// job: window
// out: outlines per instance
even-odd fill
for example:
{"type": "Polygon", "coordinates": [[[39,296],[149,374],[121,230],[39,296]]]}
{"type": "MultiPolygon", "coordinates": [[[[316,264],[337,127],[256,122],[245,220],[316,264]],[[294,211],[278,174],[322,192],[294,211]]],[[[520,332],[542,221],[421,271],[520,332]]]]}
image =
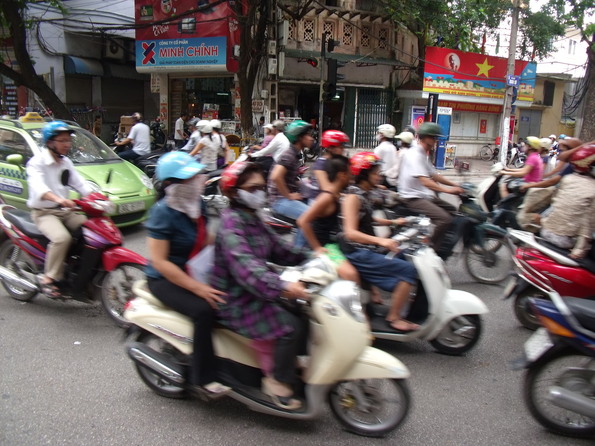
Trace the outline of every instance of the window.
{"type": "Polygon", "coordinates": [[[335,35],[335,23],[333,22],[324,22],[323,27],[323,33],[328,33],[331,39],[333,39],[335,35]]]}
{"type": "Polygon", "coordinates": [[[303,22],[304,36],[304,41],[309,42],[313,42],[314,40],[314,21],[312,20],[304,20],[303,22]]]}
{"type": "Polygon", "coordinates": [[[343,33],[341,41],[342,41],[342,45],[349,46],[353,45],[353,25],[345,23],[343,26],[343,33]]]}
{"type": "Polygon", "coordinates": [[[388,28],[383,28],[379,29],[379,40],[378,47],[381,49],[387,49],[388,45],[387,46],[388,36],[388,28]]]}
{"type": "Polygon", "coordinates": [[[366,47],[366,48],[370,47],[370,27],[368,26],[363,26],[362,28],[361,35],[361,39],[360,46],[362,47],[366,47]]]}
{"type": "Polygon", "coordinates": [[[26,163],[33,155],[31,150],[24,137],[15,131],[9,130],[0,130],[0,159],[5,160],[7,156],[14,154],[21,154],[23,157],[23,162],[26,163]]]}
{"type": "Polygon", "coordinates": [[[295,39],[295,23],[293,20],[289,20],[288,23],[288,33],[287,37],[288,41],[294,41],[295,39]]]}
{"type": "Polygon", "coordinates": [[[577,42],[574,40],[569,40],[568,50],[568,54],[571,55],[575,55],[576,53],[576,48],[577,42]]]}
{"type": "Polygon", "coordinates": [[[555,83],[550,81],[545,81],[544,84],[544,88],[543,105],[549,106],[553,105],[555,89],[555,83]]]}

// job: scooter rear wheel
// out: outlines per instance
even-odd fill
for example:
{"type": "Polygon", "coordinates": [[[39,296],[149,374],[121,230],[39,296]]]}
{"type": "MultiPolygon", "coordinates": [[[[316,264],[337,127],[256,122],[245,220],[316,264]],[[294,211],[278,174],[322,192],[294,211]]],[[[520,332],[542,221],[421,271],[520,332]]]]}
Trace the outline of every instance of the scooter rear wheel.
{"type": "Polygon", "coordinates": [[[449,321],[441,331],[436,338],[429,342],[438,352],[449,355],[460,355],[470,350],[478,341],[481,335],[482,329],[482,322],[479,315],[462,315],[449,321]]]}
{"type": "Polygon", "coordinates": [[[405,380],[389,379],[370,379],[341,382],[335,385],[329,393],[329,404],[334,415],[347,430],[362,436],[375,437],[381,437],[394,430],[404,421],[408,414],[410,405],[410,393],[405,380]]]}
{"type": "MultiPolygon", "coordinates": [[[[135,368],[141,379],[153,392],[160,396],[175,399],[183,399],[188,397],[188,393],[185,388],[169,382],[147,368],[135,362],[135,368]]],[[[142,331],[135,335],[131,340],[144,344],[150,347],[154,350],[166,356],[170,356],[175,353],[175,349],[163,340],[150,332],[142,331]]]]}
{"type": "MultiPolygon", "coordinates": [[[[34,276],[37,270],[35,264],[30,256],[9,239],[2,243],[0,247],[0,265],[19,275],[24,271],[34,276]]],[[[2,281],[3,286],[11,297],[17,300],[24,302],[30,301],[37,295],[37,291],[30,291],[6,282],[2,281]]]]}
{"type": "Polygon", "coordinates": [[[484,241],[483,247],[476,245],[472,245],[469,249],[465,250],[465,262],[466,268],[470,275],[477,281],[481,283],[492,284],[498,283],[509,277],[510,272],[513,268],[513,264],[512,253],[507,243],[503,239],[487,236],[484,241]]]}
{"type": "Polygon", "coordinates": [[[525,376],[524,389],[524,397],[529,410],[535,419],[548,430],[559,434],[577,437],[590,437],[595,435],[595,419],[580,414],[560,407],[550,400],[549,390],[553,386],[557,386],[587,398],[594,399],[595,385],[592,378],[595,373],[595,358],[571,349],[564,349],[542,359],[530,367],[525,376]]]}
{"type": "Polygon", "coordinates": [[[129,326],[129,322],[123,317],[124,307],[127,302],[135,297],[132,291],[132,286],[135,281],[145,279],[144,269],[144,265],[133,263],[123,263],[114,269],[106,274],[100,286],[100,293],[102,305],[109,317],[120,327],[124,328],[129,326]]]}

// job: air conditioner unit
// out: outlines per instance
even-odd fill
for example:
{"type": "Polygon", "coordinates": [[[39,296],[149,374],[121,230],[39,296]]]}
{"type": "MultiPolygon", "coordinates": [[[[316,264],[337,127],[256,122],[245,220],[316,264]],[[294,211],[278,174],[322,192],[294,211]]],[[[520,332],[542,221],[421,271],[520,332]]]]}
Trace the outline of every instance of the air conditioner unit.
{"type": "Polygon", "coordinates": [[[124,49],[122,43],[114,40],[109,39],[105,43],[105,56],[106,58],[122,60],[124,57],[124,49]]]}
{"type": "Polygon", "coordinates": [[[267,54],[270,56],[276,56],[277,45],[275,40],[269,40],[268,43],[267,50],[267,54]]]}
{"type": "Polygon", "coordinates": [[[277,59],[273,58],[269,58],[271,59],[268,59],[268,74],[273,75],[277,74],[277,59]]]}

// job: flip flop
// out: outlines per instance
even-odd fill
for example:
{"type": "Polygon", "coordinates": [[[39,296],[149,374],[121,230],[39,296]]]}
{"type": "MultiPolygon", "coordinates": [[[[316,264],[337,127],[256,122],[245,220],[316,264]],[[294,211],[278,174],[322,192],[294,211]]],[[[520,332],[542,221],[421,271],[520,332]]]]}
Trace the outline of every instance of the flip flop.
{"type": "Polygon", "coordinates": [[[390,321],[386,320],[386,323],[388,327],[392,330],[402,333],[407,333],[415,331],[419,329],[419,325],[411,323],[411,322],[403,320],[402,321],[408,323],[406,324],[415,325],[415,328],[404,329],[396,328],[393,324],[394,321],[390,321]]]}

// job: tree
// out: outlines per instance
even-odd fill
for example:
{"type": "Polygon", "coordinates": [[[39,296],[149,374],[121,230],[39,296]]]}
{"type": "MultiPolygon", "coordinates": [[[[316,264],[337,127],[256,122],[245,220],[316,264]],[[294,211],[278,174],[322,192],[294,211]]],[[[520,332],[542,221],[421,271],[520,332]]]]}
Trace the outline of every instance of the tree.
{"type": "MultiPolygon", "coordinates": [[[[28,4],[37,2],[33,0],[29,1],[23,0],[1,0],[0,5],[0,29],[7,31],[7,40],[11,41],[16,61],[18,65],[18,71],[7,65],[0,54],[0,74],[12,79],[17,86],[24,86],[32,90],[53,113],[55,117],[65,119],[72,119],[72,115],[61,100],[47,84],[42,77],[37,74],[27,48],[27,31],[38,24],[25,18],[28,4]]],[[[48,0],[47,3],[51,6],[57,7],[64,11],[59,0],[48,0]]]]}
{"type": "Polygon", "coordinates": [[[595,24],[589,22],[595,13],[595,2],[592,0],[549,0],[542,8],[541,12],[550,15],[560,22],[563,27],[568,28],[574,28],[580,31],[582,40],[587,43],[588,47],[587,52],[587,62],[585,91],[583,101],[582,123],[578,137],[584,141],[591,141],[595,140],[595,108],[591,106],[595,100],[595,24]]]}

